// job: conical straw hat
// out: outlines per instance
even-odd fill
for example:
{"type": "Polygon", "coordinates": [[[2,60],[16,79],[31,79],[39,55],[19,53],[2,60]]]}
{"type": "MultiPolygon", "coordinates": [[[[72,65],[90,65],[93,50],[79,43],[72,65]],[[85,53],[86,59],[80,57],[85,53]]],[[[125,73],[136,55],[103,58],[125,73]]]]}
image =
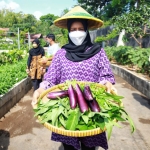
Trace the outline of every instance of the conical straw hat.
{"type": "Polygon", "coordinates": [[[54,22],[55,25],[61,28],[67,28],[67,20],[73,18],[88,19],[88,29],[95,29],[101,27],[103,25],[103,21],[99,19],[94,17],[91,15],[81,7],[79,6],[75,6],[77,7],[72,8],[70,11],[60,18],[56,19],[54,22]]]}

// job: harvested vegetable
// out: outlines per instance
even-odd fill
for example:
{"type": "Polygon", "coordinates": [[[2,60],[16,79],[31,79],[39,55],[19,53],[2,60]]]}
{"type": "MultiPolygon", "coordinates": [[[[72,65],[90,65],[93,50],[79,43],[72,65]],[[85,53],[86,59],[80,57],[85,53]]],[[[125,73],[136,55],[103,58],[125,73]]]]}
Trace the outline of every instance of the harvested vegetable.
{"type": "Polygon", "coordinates": [[[68,90],[65,90],[61,91],[51,92],[47,94],[47,98],[51,99],[55,99],[67,97],[68,95],[68,90]]]}
{"type": "Polygon", "coordinates": [[[88,103],[88,104],[91,110],[91,111],[96,112],[100,112],[100,107],[95,99],[92,100],[86,102],[88,103]]]}
{"type": "MultiPolygon", "coordinates": [[[[88,85],[94,98],[92,101],[88,101],[84,99],[83,92],[82,90],[84,90],[85,86],[84,84],[78,84],[74,82],[76,81],[71,81],[68,83],[64,84],[64,88],[62,88],[62,90],[69,91],[73,89],[75,89],[77,94],[77,102],[78,104],[73,110],[70,106],[70,99],[69,95],[65,97],[61,98],[59,98],[56,100],[50,100],[46,103],[43,103],[41,99],[38,104],[38,108],[34,109],[35,113],[35,116],[40,116],[40,122],[43,123],[47,122],[52,125],[66,130],[70,130],[74,131],[79,130],[89,130],[97,128],[99,128],[102,130],[107,129],[106,131],[108,135],[108,140],[110,137],[112,132],[113,126],[116,126],[120,128],[119,122],[124,121],[128,121],[130,125],[131,129],[132,134],[133,133],[135,129],[134,123],[125,110],[122,104],[122,96],[115,95],[107,93],[104,88],[97,87],[97,83],[89,83],[88,85]],[[88,109],[87,101],[89,103],[90,109],[88,109]]],[[[74,105],[72,106],[75,106],[75,102],[74,105]]]]}
{"type": "Polygon", "coordinates": [[[83,93],[86,100],[90,101],[94,99],[94,97],[93,96],[90,88],[89,85],[86,85],[84,88],[83,93]]]}
{"type": "Polygon", "coordinates": [[[70,102],[70,105],[71,109],[75,109],[77,105],[77,97],[76,92],[71,84],[68,89],[68,93],[70,102]]]}
{"type": "Polygon", "coordinates": [[[83,113],[87,111],[88,111],[88,106],[85,99],[84,98],[84,97],[79,85],[77,83],[75,87],[76,88],[77,98],[79,107],[81,112],[83,113]]]}

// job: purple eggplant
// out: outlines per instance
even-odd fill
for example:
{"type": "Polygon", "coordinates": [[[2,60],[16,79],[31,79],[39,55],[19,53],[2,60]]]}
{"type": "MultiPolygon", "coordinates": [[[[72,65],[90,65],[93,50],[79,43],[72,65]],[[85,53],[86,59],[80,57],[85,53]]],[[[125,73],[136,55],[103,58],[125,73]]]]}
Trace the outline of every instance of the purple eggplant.
{"type": "Polygon", "coordinates": [[[83,114],[85,111],[88,111],[88,106],[85,99],[84,98],[84,97],[79,85],[77,83],[75,88],[76,88],[77,97],[77,101],[79,105],[80,110],[83,114]]]}
{"type": "Polygon", "coordinates": [[[70,105],[71,109],[75,109],[77,105],[77,99],[76,92],[71,84],[68,89],[68,93],[70,102],[70,105]]]}
{"type": "Polygon", "coordinates": [[[86,100],[90,101],[94,99],[94,98],[91,91],[90,87],[87,85],[84,87],[83,93],[86,100]]]}
{"type": "Polygon", "coordinates": [[[52,99],[58,99],[58,97],[61,98],[67,97],[68,95],[68,90],[63,90],[61,91],[51,92],[47,94],[47,98],[52,99]]]}
{"type": "Polygon", "coordinates": [[[97,101],[96,100],[96,99],[91,100],[93,101],[87,101],[88,104],[91,110],[91,111],[96,112],[100,112],[101,110],[99,105],[97,101]]]}

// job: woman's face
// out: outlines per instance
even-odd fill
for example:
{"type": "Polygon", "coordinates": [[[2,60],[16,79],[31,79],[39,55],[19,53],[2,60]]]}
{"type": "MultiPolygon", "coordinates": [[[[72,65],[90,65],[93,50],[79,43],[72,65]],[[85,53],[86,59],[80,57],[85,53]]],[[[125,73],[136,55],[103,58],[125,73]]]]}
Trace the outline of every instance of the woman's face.
{"type": "Polygon", "coordinates": [[[73,22],[70,29],[70,32],[75,31],[84,31],[84,27],[82,23],[80,22],[73,22]]]}
{"type": "Polygon", "coordinates": [[[32,44],[34,48],[37,48],[38,46],[36,42],[32,42],[34,43],[32,44]]]}

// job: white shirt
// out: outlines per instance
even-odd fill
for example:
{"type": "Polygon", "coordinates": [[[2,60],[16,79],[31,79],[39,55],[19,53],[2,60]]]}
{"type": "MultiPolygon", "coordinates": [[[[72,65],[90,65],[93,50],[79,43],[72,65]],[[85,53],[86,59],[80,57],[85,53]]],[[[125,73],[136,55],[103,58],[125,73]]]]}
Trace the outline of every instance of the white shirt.
{"type": "Polygon", "coordinates": [[[54,45],[49,45],[47,52],[47,56],[49,56],[54,55],[59,49],[60,51],[60,48],[58,44],[56,43],[52,44],[54,45]]]}

